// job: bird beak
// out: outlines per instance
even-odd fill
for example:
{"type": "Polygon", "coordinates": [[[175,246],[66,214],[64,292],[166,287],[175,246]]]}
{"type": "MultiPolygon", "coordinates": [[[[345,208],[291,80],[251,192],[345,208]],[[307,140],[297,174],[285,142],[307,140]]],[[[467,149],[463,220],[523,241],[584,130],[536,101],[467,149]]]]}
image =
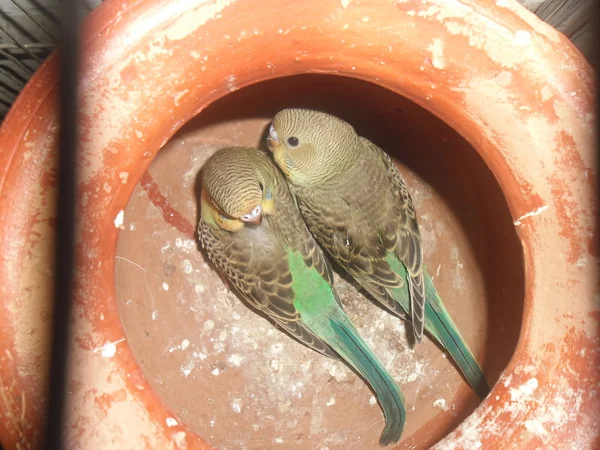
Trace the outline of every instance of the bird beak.
{"type": "Polygon", "coordinates": [[[262,222],[262,213],[258,215],[253,219],[248,221],[247,223],[250,223],[254,225],[260,225],[262,222]]]}
{"type": "Polygon", "coordinates": [[[269,135],[267,138],[267,142],[268,146],[271,151],[275,151],[278,147],[279,148],[280,144],[277,133],[276,132],[273,125],[271,124],[269,131],[269,135]]]}

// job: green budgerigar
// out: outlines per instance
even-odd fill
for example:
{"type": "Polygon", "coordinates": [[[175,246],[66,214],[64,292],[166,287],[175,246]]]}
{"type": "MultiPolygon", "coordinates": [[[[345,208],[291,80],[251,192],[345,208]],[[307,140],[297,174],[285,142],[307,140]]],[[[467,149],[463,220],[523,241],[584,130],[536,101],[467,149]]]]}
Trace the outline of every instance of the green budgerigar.
{"type": "Polygon", "coordinates": [[[424,329],[446,349],[472,388],[483,398],[490,392],[482,371],[444,306],[423,263],[422,246],[415,208],[405,182],[390,157],[381,149],[366,139],[359,136],[351,125],[336,117],[322,112],[305,109],[284,109],[275,116],[269,131],[267,142],[276,162],[284,173],[302,216],[314,237],[333,259],[379,302],[395,315],[412,323],[413,332],[416,342],[420,341],[424,329]]]}
{"type": "Polygon", "coordinates": [[[362,375],[374,391],[382,407],[386,424],[379,441],[382,446],[397,442],[401,435],[405,421],[404,399],[399,387],[361,337],[343,310],[333,286],[333,275],[330,264],[305,225],[283,177],[267,153],[257,149],[238,147],[220,149],[209,158],[202,169],[201,216],[198,231],[201,242],[210,259],[249,304],[261,311],[302,343],[331,358],[342,359],[362,375]]]}

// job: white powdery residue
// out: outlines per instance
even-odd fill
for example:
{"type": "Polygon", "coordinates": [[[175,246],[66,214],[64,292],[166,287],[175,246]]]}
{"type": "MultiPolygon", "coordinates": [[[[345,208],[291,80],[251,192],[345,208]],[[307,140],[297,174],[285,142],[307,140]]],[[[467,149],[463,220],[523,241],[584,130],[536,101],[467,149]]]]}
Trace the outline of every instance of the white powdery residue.
{"type": "Polygon", "coordinates": [[[525,422],[525,426],[531,432],[542,438],[551,434],[558,429],[563,429],[571,423],[576,423],[581,418],[580,411],[583,398],[590,392],[584,388],[576,391],[569,387],[565,390],[561,390],[559,394],[549,401],[545,403],[547,409],[540,408],[537,410],[535,416],[525,422]],[[575,399],[575,403],[570,402],[566,399],[575,399]]]}
{"type": "Polygon", "coordinates": [[[341,4],[342,8],[347,9],[348,5],[349,7],[350,1],[351,0],[341,0],[341,4]]]}
{"type": "Polygon", "coordinates": [[[232,410],[236,413],[241,413],[242,409],[242,403],[241,399],[234,399],[231,404],[231,406],[232,410]]]}
{"type": "Polygon", "coordinates": [[[202,284],[199,283],[195,285],[194,289],[196,293],[196,294],[200,294],[204,292],[205,292],[206,287],[202,284]]]}
{"type": "MultiPolygon", "coordinates": [[[[218,0],[211,2],[199,2],[203,6],[192,9],[187,13],[177,17],[177,19],[170,22],[170,26],[163,31],[163,36],[170,41],[182,40],[190,35],[200,27],[206,23],[214,19],[220,19],[222,16],[222,11],[228,6],[233,3],[233,0],[218,0]]],[[[166,2],[162,13],[167,17],[175,14],[177,2],[172,6],[168,6],[170,2],[166,2]]]]}
{"type": "Polygon", "coordinates": [[[231,316],[232,318],[232,319],[236,320],[240,320],[241,319],[241,315],[239,313],[235,312],[233,312],[231,316]]]}
{"type": "Polygon", "coordinates": [[[547,84],[540,89],[540,93],[542,97],[542,102],[546,102],[548,100],[552,97],[552,90],[547,84]]]}
{"type": "Polygon", "coordinates": [[[177,426],[178,424],[178,423],[174,418],[170,417],[167,417],[165,423],[166,421],[166,425],[169,427],[177,426]]]}
{"type": "Polygon", "coordinates": [[[226,78],[227,86],[230,92],[232,92],[238,89],[235,83],[237,80],[236,76],[233,74],[228,74],[226,78]]]}
{"type": "Polygon", "coordinates": [[[522,220],[526,218],[535,216],[546,210],[549,207],[546,205],[540,207],[535,210],[525,214],[517,219],[514,223],[515,226],[519,226],[522,225],[522,220]]]}
{"type": "Polygon", "coordinates": [[[158,311],[156,310],[154,310],[151,315],[152,320],[155,321],[158,319],[158,311]]]}
{"type": "Polygon", "coordinates": [[[124,220],[124,210],[121,210],[117,215],[114,221],[114,224],[115,228],[121,228],[123,224],[124,220]]]}
{"type": "Polygon", "coordinates": [[[190,239],[183,239],[178,237],[175,241],[175,244],[177,248],[182,249],[185,253],[189,253],[195,249],[195,241],[190,239]]]}
{"type": "Polygon", "coordinates": [[[272,359],[270,364],[271,370],[274,372],[278,372],[280,367],[279,364],[278,360],[274,359],[272,359]]]}
{"type": "Polygon", "coordinates": [[[368,402],[369,402],[369,404],[373,406],[374,405],[377,403],[377,400],[375,396],[371,395],[368,402]]]}
{"type": "Polygon", "coordinates": [[[183,339],[181,345],[181,349],[184,350],[190,345],[190,341],[187,339],[183,339]]]}
{"type": "Polygon", "coordinates": [[[416,381],[418,377],[422,377],[426,374],[423,371],[424,363],[423,363],[419,361],[415,361],[414,370],[414,372],[410,373],[406,378],[406,382],[408,383],[416,381]]]}
{"type": "Polygon", "coordinates": [[[274,354],[278,354],[282,352],[283,348],[283,344],[281,343],[276,343],[271,346],[271,353],[274,354]]]}
{"type": "Polygon", "coordinates": [[[108,342],[104,345],[98,348],[94,349],[94,353],[96,353],[100,351],[101,356],[107,358],[112,358],[116,353],[116,348],[118,343],[123,342],[126,338],[122,338],[118,340],[113,342],[108,342]]]}
{"type": "Polygon", "coordinates": [[[122,183],[125,184],[128,182],[128,178],[129,172],[124,172],[126,171],[119,173],[119,178],[120,178],[122,183]]]}
{"type": "Polygon", "coordinates": [[[586,257],[583,257],[577,260],[575,265],[578,267],[583,267],[587,265],[588,263],[588,261],[586,257]]]}
{"type": "Polygon", "coordinates": [[[347,374],[345,370],[345,366],[341,363],[331,361],[329,366],[328,371],[329,375],[336,379],[336,381],[340,382],[346,380],[347,376],[347,374]]]}
{"type": "Polygon", "coordinates": [[[336,401],[334,397],[330,397],[326,402],[326,406],[328,407],[333,405],[337,402],[336,401]]]}
{"type": "Polygon", "coordinates": [[[169,289],[169,285],[165,282],[163,282],[162,285],[163,290],[168,291],[169,289]]]}
{"type": "Polygon", "coordinates": [[[185,94],[189,92],[189,91],[190,90],[186,89],[185,90],[178,92],[173,96],[174,105],[177,106],[179,106],[179,102],[180,100],[185,94]]]}
{"type": "Polygon", "coordinates": [[[447,411],[450,409],[446,402],[446,400],[442,398],[435,400],[433,404],[434,407],[437,407],[445,411],[447,411]]]}
{"type": "Polygon", "coordinates": [[[432,44],[428,46],[428,50],[432,53],[432,64],[434,68],[439,69],[444,69],[446,65],[444,60],[443,49],[443,44],[442,40],[438,38],[434,40],[432,44]]]}
{"type": "Polygon", "coordinates": [[[284,442],[283,438],[277,437],[279,438],[275,438],[273,441],[276,443],[280,444],[284,442]]]}
{"type": "Polygon", "coordinates": [[[136,229],[136,224],[132,222],[129,227],[130,231],[135,231],[136,229]]]}
{"type": "Polygon", "coordinates": [[[218,354],[223,352],[225,348],[224,344],[221,342],[217,342],[213,344],[214,352],[218,354]]]}
{"type": "Polygon", "coordinates": [[[174,432],[172,436],[175,443],[179,449],[184,450],[187,448],[186,437],[186,433],[182,431],[174,432]]]}
{"type": "Polygon", "coordinates": [[[503,384],[504,384],[504,387],[508,387],[510,384],[512,380],[512,375],[508,375],[510,376],[507,376],[503,384]]]}
{"type": "Polygon", "coordinates": [[[507,0],[497,0],[496,3],[497,6],[506,8],[507,6],[508,8],[509,4],[507,0]]]}
{"type": "Polygon", "coordinates": [[[211,371],[212,375],[217,376],[220,374],[220,370],[217,368],[216,368],[211,371]]]}
{"type": "Polygon", "coordinates": [[[544,436],[548,434],[548,432],[544,427],[540,421],[536,419],[532,420],[526,420],[524,424],[527,430],[538,436],[544,436]]]}
{"type": "Polygon", "coordinates": [[[191,373],[195,366],[195,362],[192,358],[185,363],[181,365],[180,370],[181,374],[185,377],[187,378],[191,373]]]}
{"type": "Polygon", "coordinates": [[[239,367],[241,363],[245,358],[243,356],[236,354],[231,354],[228,359],[229,363],[235,366],[239,367]]]}
{"type": "Polygon", "coordinates": [[[513,45],[516,46],[523,46],[528,45],[531,41],[532,36],[530,32],[523,30],[519,30],[515,32],[515,37],[513,41],[513,45]]]}
{"type": "Polygon", "coordinates": [[[511,401],[517,401],[524,396],[528,396],[527,397],[531,396],[538,386],[538,382],[536,378],[532,378],[518,388],[510,388],[511,401]]]}
{"type": "Polygon", "coordinates": [[[188,259],[186,259],[182,261],[182,267],[185,274],[189,274],[193,271],[193,267],[191,263],[188,259]]]}
{"type": "Polygon", "coordinates": [[[207,357],[207,355],[205,353],[201,352],[193,352],[192,355],[193,357],[202,361],[204,361],[207,357]]]}

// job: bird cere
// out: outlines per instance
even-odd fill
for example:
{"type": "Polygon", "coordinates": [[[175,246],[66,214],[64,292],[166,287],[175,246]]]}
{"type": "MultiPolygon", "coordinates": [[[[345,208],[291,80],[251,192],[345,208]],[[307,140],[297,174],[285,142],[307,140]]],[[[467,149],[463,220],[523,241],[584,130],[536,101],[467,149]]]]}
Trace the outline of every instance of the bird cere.
{"type": "Polygon", "coordinates": [[[359,374],[376,394],[386,423],[378,441],[382,447],[400,441],[406,418],[405,401],[400,388],[377,357],[377,348],[370,348],[344,311],[335,289],[330,259],[334,261],[366,290],[371,298],[392,314],[410,323],[415,345],[426,334],[447,353],[466,381],[481,398],[489,394],[489,387],[481,368],[448,313],[423,262],[423,252],[415,208],[404,180],[389,156],[379,147],[357,134],[351,125],[332,115],[307,109],[286,109],[275,114],[266,141],[271,154],[255,148],[231,147],[218,150],[206,161],[201,174],[202,187],[200,204],[199,239],[210,260],[226,277],[242,299],[300,342],[327,357],[342,360],[359,374]]]}

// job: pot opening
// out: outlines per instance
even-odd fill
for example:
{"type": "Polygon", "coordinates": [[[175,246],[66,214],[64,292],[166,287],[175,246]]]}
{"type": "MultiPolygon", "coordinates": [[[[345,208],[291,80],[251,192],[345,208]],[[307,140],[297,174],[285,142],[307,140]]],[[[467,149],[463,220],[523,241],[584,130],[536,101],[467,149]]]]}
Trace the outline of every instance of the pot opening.
{"type": "MultiPolygon", "coordinates": [[[[446,306],[484,370],[491,386],[495,383],[515,351],[522,321],[524,294],[524,273],[521,247],[503,194],[493,175],[473,147],[445,123],[415,103],[375,84],[348,78],[324,75],[301,75],[262,82],[229,94],[211,105],[182,128],[156,157],[129,200],[116,252],[116,290],[120,313],[130,346],[152,386],[177,419],[217,448],[348,448],[375,449],[383,424],[383,416],[369,388],[343,363],[330,360],[302,346],[248,308],[226,286],[198,249],[195,231],[198,218],[196,175],[207,157],[218,148],[233,145],[263,146],[270,120],[283,107],[310,107],[332,113],[351,123],[359,134],[373,141],[395,158],[408,184],[417,209],[423,241],[425,261],[446,306]]],[[[413,351],[408,346],[403,323],[361,296],[352,285],[342,279],[336,286],[351,318],[404,391],[408,416],[402,442],[424,449],[447,435],[480,403],[440,349],[427,338],[413,351]]]]}

